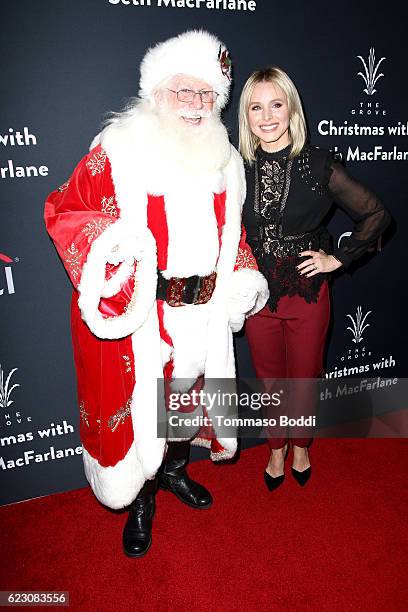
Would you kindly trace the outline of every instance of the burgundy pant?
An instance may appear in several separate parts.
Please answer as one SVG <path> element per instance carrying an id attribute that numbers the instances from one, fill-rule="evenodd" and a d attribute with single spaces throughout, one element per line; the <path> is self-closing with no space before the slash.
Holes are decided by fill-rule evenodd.
<path id="1" fill-rule="evenodd" d="M 268 379 L 299 379 L 318 378 L 322 375 L 325 343 L 330 316 L 330 301 L 328 283 L 324 281 L 319 294 L 317 303 L 308 303 L 300 296 L 284 296 L 279 301 L 277 311 L 272 313 L 267 305 L 257 314 L 249 318 L 246 323 L 246 334 L 257 378 Z M 291 417 L 312 414 L 316 399 L 316 384 L 311 381 L 309 388 L 306 380 L 298 383 L 291 382 L 289 395 L 285 413 Z M 275 428 L 268 440 L 269 448 L 281 448 L 287 440 L 287 429 Z M 294 445 L 305 447 L 311 443 L 312 437 L 292 437 Z"/>

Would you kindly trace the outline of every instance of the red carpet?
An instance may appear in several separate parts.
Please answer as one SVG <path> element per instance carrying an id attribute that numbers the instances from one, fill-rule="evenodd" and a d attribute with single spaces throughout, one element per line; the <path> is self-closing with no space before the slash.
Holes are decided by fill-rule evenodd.
<path id="1" fill-rule="evenodd" d="M 133 560 L 126 558 L 121 552 L 121 534 L 126 515 L 107 511 L 97 503 L 89 490 L 74 491 L 1 508 L 2 540 L 2 564 L 0 590 L 64 590 L 70 592 L 71 610 L 203 611 L 236 610 L 250 611 L 299 610 L 356 611 L 407 610 L 408 493 L 407 488 L 408 447 L 405 440 L 318 440 L 312 447 L 313 476 L 304 490 L 290 476 L 290 454 L 288 458 L 286 482 L 279 490 L 269 493 L 263 483 L 262 474 L 268 451 L 264 445 L 244 451 L 237 465 L 214 466 L 205 460 L 191 465 L 190 474 L 211 488 L 214 498 L 213 508 L 201 511 L 189 509 L 167 492 L 158 493 L 152 547 L 145 558 Z"/>

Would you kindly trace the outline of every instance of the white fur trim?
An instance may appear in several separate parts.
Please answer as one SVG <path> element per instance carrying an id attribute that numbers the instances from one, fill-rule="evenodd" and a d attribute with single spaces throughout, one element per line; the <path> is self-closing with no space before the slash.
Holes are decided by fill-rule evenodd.
<path id="1" fill-rule="evenodd" d="M 216 287 L 211 302 L 216 302 L 225 303 L 228 293 L 228 283 L 233 272 L 236 260 L 241 233 L 241 216 L 242 208 L 246 193 L 246 188 L 244 168 L 242 158 L 233 146 L 231 146 L 231 156 L 228 164 L 225 170 L 226 196 L 225 215 L 225 223 L 222 233 L 222 245 L 217 266 L 217 280 Z"/>
<path id="2" fill-rule="evenodd" d="M 157 428 L 159 405 L 157 398 L 158 391 L 164 398 L 164 385 L 161 352 L 161 344 L 157 308 L 155 307 L 149 313 L 148 320 L 132 335 L 132 345 L 134 358 L 136 382 L 132 399 L 131 412 L 135 439 L 136 453 L 146 479 L 152 478 L 160 466 L 165 451 L 166 439 L 157 437 Z M 160 413 L 160 417 L 165 423 L 165 415 Z"/>
<path id="3" fill-rule="evenodd" d="M 134 117 L 130 118 L 124 125 L 112 123 L 101 134 L 100 139 L 101 145 L 106 152 L 111 165 L 111 176 L 115 191 L 116 206 L 120 211 L 120 220 L 127 226 L 129 234 L 133 231 L 137 233 L 142 232 L 147 228 L 147 198 L 148 190 L 144 184 L 145 176 L 144 166 L 148 164 L 143 162 L 144 153 L 140 147 L 140 143 L 147 136 L 143 129 L 143 120 L 137 112 Z"/>
<path id="4" fill-rule="evenodd" d="M 235 456 L 237 448 L 237 444 L 235 443 L 236 444 L 230 447 L 232 448 L 228 449 L 224 448 L 222 451 L 214 452 L 211 451 L 210 456 L 211 460 L 215 462 L 219 461 L 223 461 L 231 459 Z"/>
<path id="5" fill-rule="evenodd" d="M 209 303 L 212 309 L 212 314 L 208 326 L 208 347 L 205 374 L 207 380 L 212 378 L 235 379 L 235 363 L 232 331 L 229 323 L 228 304 L 228 287 L 235 264 L 241 232 L 241 214 L 246 192 L 244 169 L 242 159 L 235 149 L 231 146 L 231 157 L 225 172 L 226 180 L 226 192 L 225 223 L 222 234 L 222 245 L 217 268 L 217 282 L 215 291 Z M 214 428 L 218 441 L 231 458 L 235 453 L 237 448 L 237 438 L 222 438 L 217 435 L 217 427 L 214 421 Z M 203 391 L 207 390 L 206 382 Z"/>
<path id="6" fill-rule="evenodd" d="M 99 132 L 93 139 L 89 147 L 89 151 L 90 151 L 94 148 L 100 144 L 100 142 L 101 132 Z"/>
<path id="7" fill-rule="evenodd" d="M 109 254 L 112 248 L 120 242 L 121 237 L 128 232 L 123 221 L 119 220 L 108 227 L 99 237 L 94 240 L 83 268 L 81 280 L 78 288 L 79 294 L 78 304 L 81 311 L 81 316 L 90 329 L 97 337 L 107 339 L 115 339 L 127 336 L 132 333 L 144 323 L 149 312 L 155 304 L 155 299 L 157 280 L 157 271 L 156 245 L 150 230 L 145 230 L 144 236 L 135 236 L 135 255 L 139 254 L 139 245 L 143 243 L 143 258 L 138 262 L 135 275 L 135 288 L 133 297 L 126 312 L 120 316 L 104 318 L 98 308 L 105 284 L 105 269 Z M 137 290 L 139 285 L 143 286 L 143 292 Z"/>
<path id="8" fill-rule="evenodd" d="M 217 437 L 218 441 L 224 450 L 219 453 L 211 453 L 210 458 L 215 461 L 233 458 L 236 454 L 238 445 L 237 444 L 237 437 L 231 438 L 225 438 Z"/>
<path id="9" fill-rule="evenodd" d="M 236 452 L 237 446 L 232 445 L 230 450 L 224 449 L 222 451 L 216 452 L 211 451 L 210 456 L 211 460 L 215 462 L 219 461 L 226 460 L 233 458 Z M 199 437 L 196 437 L 189 443 L 193 446 L 202 447 L 202 448 L 211 449 L 211 440 Z"/>
<path id="10" fill-rule="evenodd" d="M 193 30 L 159 43 L 147 52 L 141 64 L 140 70 L 141 74 L 139 95 L 143 98 L 150 99 L 155 88 L 169 77 L 179 74 L 189 75 L 203 80 L 213 87 L 219 94 L 216 105 L 221 109 L 227 104 L 230 85 L 230 79 L 222 73 L 221 67 L 218 57 L 220 47 L 225 49 L 224 45 L 213 35 L 202 30 Z"/>
<path id="11" fill-rule="evenodd" d="M 237 446 L 230 448 L 230 450 L 224 449 L 222 451 L 216 452 L 211 451 L 210 456 L 211 460 L 215 462 L 220 461 L 227 460 L 233 458 L 236 452 Z M 208 449 L 211 449 L 211 440 L 198 437 L 193 439 L 190 443 L 191 445 Z"/>
<path id="12" fill-rule="evenodd" d="M 197 437 L 192 440 L 191 440 L 190 444 L 194 446 L 206 448 L 206 449 L 210 449 L 211 447 L 211 440 L 199 437 Z"/>
<path id="13" fill-rule="evenodd" d="M 207 327 L 209 316 L 209 308 L 207 304 L 199 305 L 189 305 L 181 307 L 172 307 L 164 302 L 163 315 L 163 324 L 173 343 L 173 360 L 174 364 L 173 377 L 177 379 L 191 379 L 194 381 L 198 376 L 203 374 L 205 369 L 207 338 Z M 174 392 L 180 389 L 174 387 Z"/>
<path id="14" fill-rule="evenodd" d="M 161 340 L 161 349 L 162 363 L 163 369 L 165 366 L 170 360 L 172 356 L 173 349 L 171 345 L 170 345 L 162 339 Z"/>
<path id="15" fill-rule="evenodd" d="M 145 481 L 145 478 L 136 455 L 135 444 L 133 442 L 124 459 L 114 466 L 104 467 L 83 448 L 83 459 L 86 477 L 97 499 L 103 504 L 113 509 L 120 509 L 127 506 L 134 500 Z"/>
<path id="16" fill-rule="evenodd" d="M 169 240 L 168 247 L 167 268 L 163 272 L 164 278 L 177 277 L 182 278 L 195 275 L 206 276 L 215 270 L 219 249 L 217 223 L 214 211 L 214 190 L 212 185 L 203 181 L 197 185 L 197 180 L 184 181 L 167 188 L 165 195 L 165 206 Z"/>
<path id="17" fill-rule="evenodd" d="M 101 295 L 101 297 L 106 298 L 112 297 L 117 294 L 120 290 L 122 286 L 128 279 L 131 275 L 134 269 L 134 265 L 130 265 L 127 261 L 123 261 L 120 265 L 118 269 L 115 273 L 109 280 L 105 280 Z"/>
<path id="18" fill-rule="evenodd" d="M 230 281 L 235 264 L 241 232 L 241 212 L 245 194 L 245 184 L 242 160 L 236 150 L 231 146 L 231 158 L 225 170 L 226 197 L 225 223 L 222 234 L 222 245 L 217 267 L 217 284 L 212 298 L 207 304 L 199 306 L 189 306 L 174 308 L 164 304 L 164 324 L 173 342 L 174 377 L 182 379 L 193 378 L 203 373 L 206 380 L 213 378 L 226 379 L 235 377 L 235 364 L 232 333 L 229 323 L 228 305 L 227 301 Z M 230 457 L 236 452 L 237 444 L 235 437 L 218 440 Z M 205 382 L 204 391 L 208 388 Z"/>

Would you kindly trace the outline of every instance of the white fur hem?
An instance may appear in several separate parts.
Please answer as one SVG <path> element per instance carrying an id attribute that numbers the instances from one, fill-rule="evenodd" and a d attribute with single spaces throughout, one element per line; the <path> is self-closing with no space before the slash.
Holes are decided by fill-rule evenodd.
<path id="1" fill-rule="evenodd" d="M 235 438 L 217 438 L 218 442 L 222 446 L 226 457 L 227 453 L 230 457 L 234 456 L 237 450 L 237 439 Z"/>
<path id="2" fill-rule="evenodd" d="M 235 450 L 231 451 L 224 448 L 222 451 L 214 452 L 211 451 L 210 455 L 210 459 L 214 462 L 228 460 L 233 458 L 236 452 L 236 447 L 235 445 Z"/>
<path id="3" fill-rule="evenodd" d="M 192 439 L 190 443 L 193 446 L 201 447 L 209 449 L 211 448 L 211 440 L 205 438 L 197 437 L 193 439 Z"/>
<path id="4" fill-rule="evenodd" d="M 84 447 L 83 452 L 83 459 L 86 476 L 95 495 L 101 503 L 113 509 L 120 509 L 129 505 L 135 498 L 145 482 L 145 478 L 136 454 L 134 441 L 124 458 L 114 466 L 106 467 L 101 466 L 96 459 L 89 454 Z"/>
<path id="5" fill-rule="evenodd" d="M 166 422 L 166 416 L 164 412 L 164 404 L 158 403 L 158 393 L 164 398 L 164 385 L 160 335 L 157 308 L 155 307 L 149 313 L 147 320 L 132 336 L 132 344 L 135 366 L 135 374 L 136 382 L 132 399 L 131 411 L 134 434 L 136 453 L 146 479 L 152 478 L 162 463 L 166 445 L 166 439 L 158 437 L 158 416 L 161 422 Z M 161 405 L 163 413 L 159 410 Z"/>
<path id="6" fill-rule="evenodd" d="M 112 467 L 103 467 L 84 449 L 83 456 L 86 476 L 97 498 L 102 503 L 114 509 L 125 507 L 133 501 L 147 479 L 153 478 L 162 462 L 166 446 L 166 440 L 157 436 L 158 411 L 157 392 L 164 393 L 159 327 L 157 308 L 150 309 L 146 322 L 132 335 L 132 345 L 135 364 L 136 383 L 133 391 L 131 403 L 131 415 L 134 434 L 134 441 L 125 458 Z"/>
<path id="7" fill-rule="evenodd" d="M 210 459 L 215 462 L 219 461 L 226 460 L 233 458 L 236 452 L 237 448 L 237 439 L 219 439 L 218 441 L 223 447 L 225 442 L 229 448 L 224 447 L 223 450 L 216 452 L 210 451 Z M 191 441 L 191 445 L 208 449 L 211 449 L 211 440 L 205 438 L 197 437 Z"/>

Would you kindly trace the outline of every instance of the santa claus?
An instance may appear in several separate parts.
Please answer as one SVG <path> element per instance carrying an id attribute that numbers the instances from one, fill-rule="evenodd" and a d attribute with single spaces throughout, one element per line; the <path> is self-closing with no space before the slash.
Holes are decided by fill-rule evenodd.
<path id="1" fill-rule="evenodd" d="M 176 442 L 157 435 L 157 395 L 166 380 L 233 378 L 235 374 L 232 333 L 242 328 L 245 318 L 263 308 L 268 296 L 267 283 L 258 271 L 241 227 L 241 209 L 246 192 L 241 158 L 230 142 L 219 115 L 227 102 L 231 80 L 231 63 L 225 46 L 208 32 L 190 31 L 152 47 L 142 60 L 139 97 L 123 112 L 113 116 L 66 183 L 50 194 L 44 211 L 47 228 L 74 286 L 72 302 L 72 333 L 77 374 L 81 437 L 86 475 L 98 500 L 112 508 L 130 507 L 123 535 L 124 552 L 133 558 L 145 554 L 150 545 L 157 486 L 172 492 L 183 502 L 195 508 L 208 508 L 213 501 L 209 492 L 187 475 L 190 441 Z M 207 432 L 198 434 L 191 442 L 210 447 L 213 461 L 232 457 L 237 447 L 235 438 L 218 439 Z"/>

